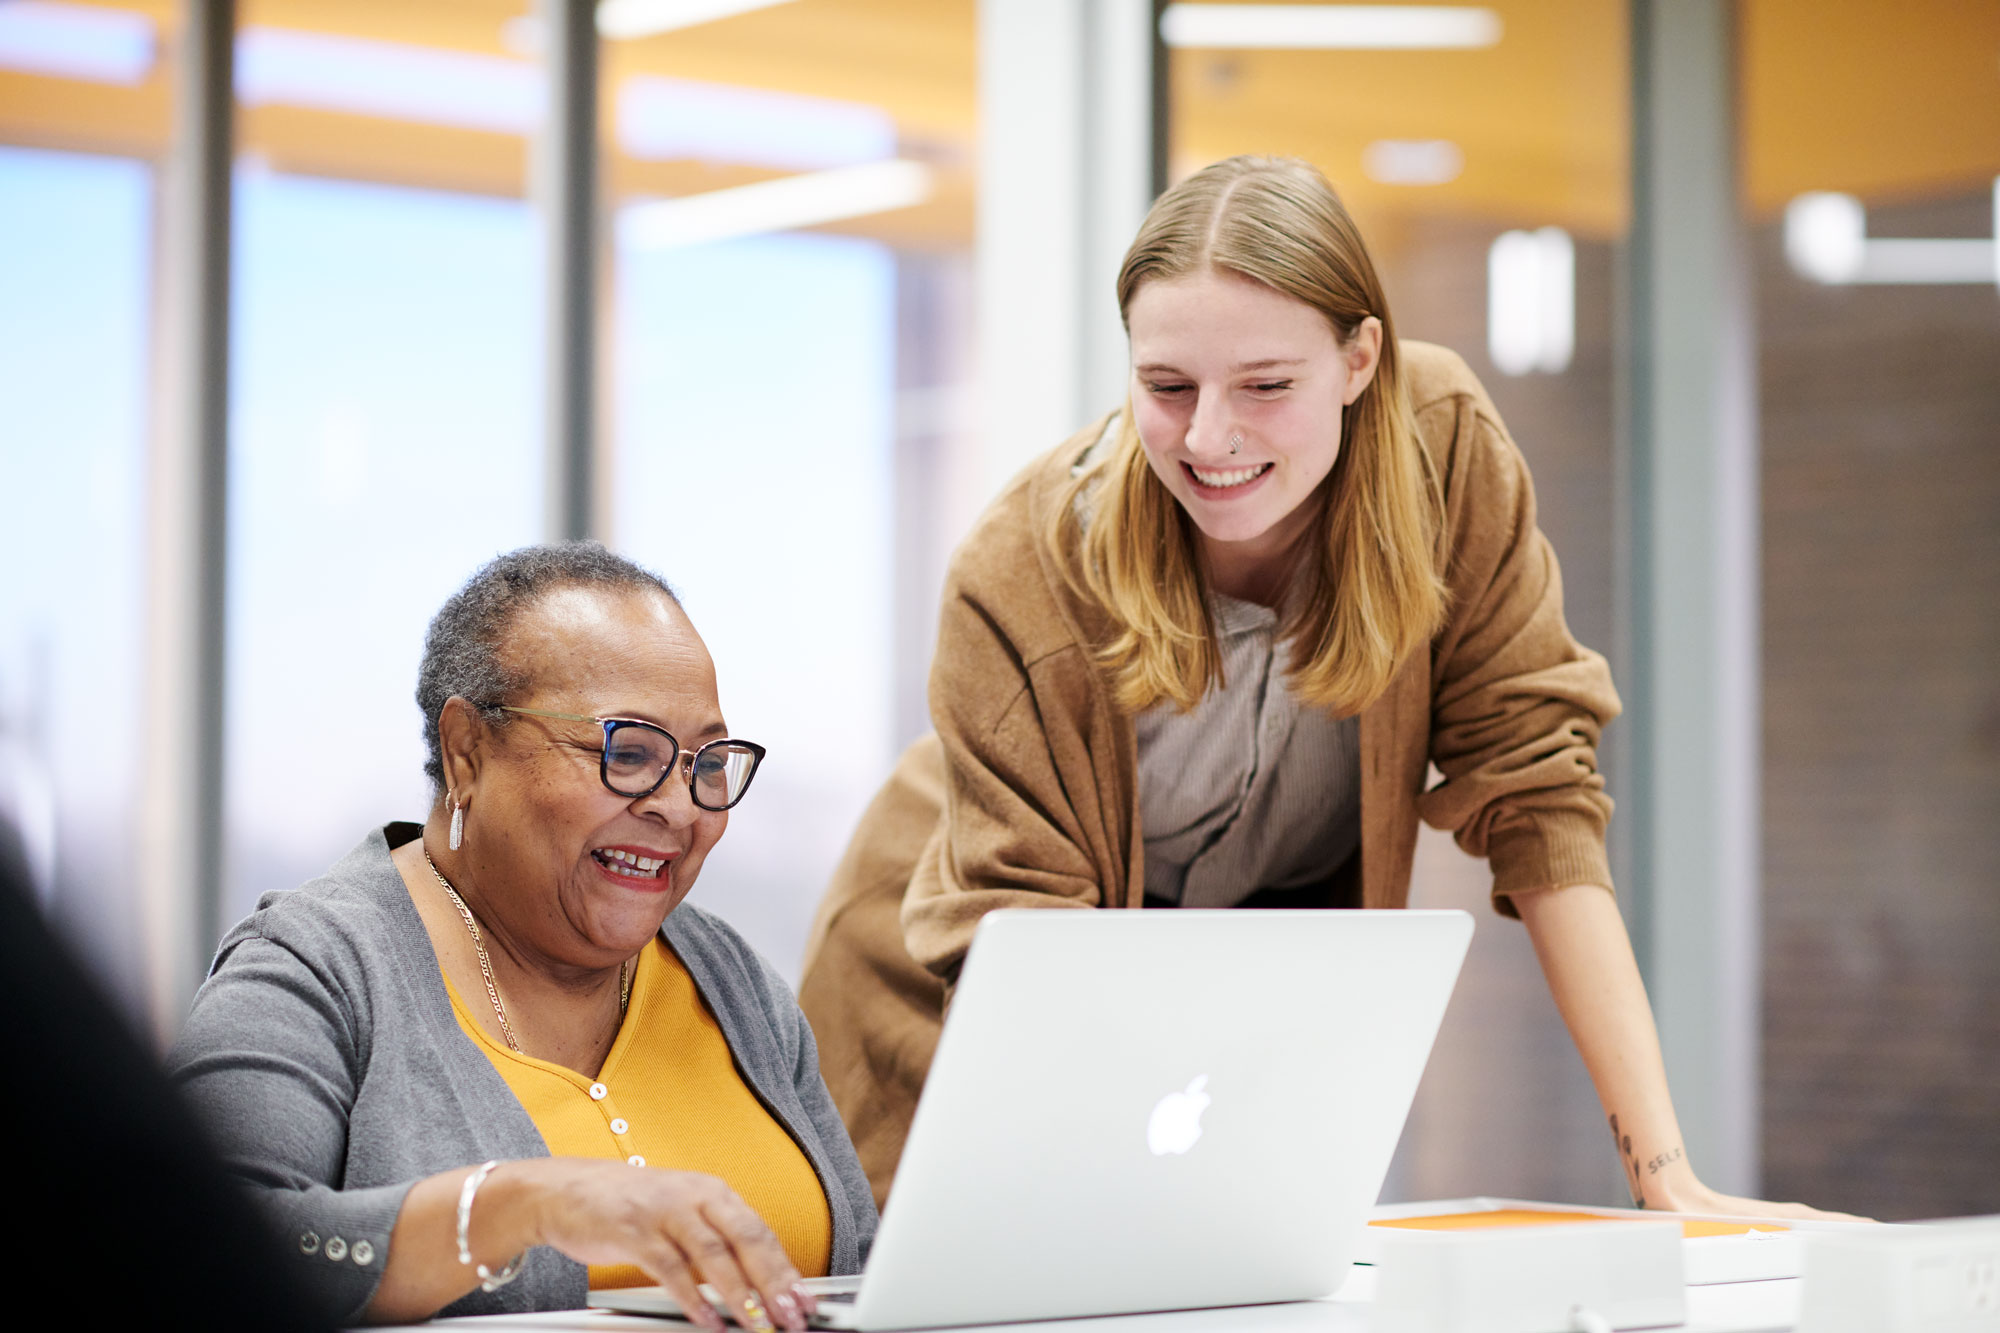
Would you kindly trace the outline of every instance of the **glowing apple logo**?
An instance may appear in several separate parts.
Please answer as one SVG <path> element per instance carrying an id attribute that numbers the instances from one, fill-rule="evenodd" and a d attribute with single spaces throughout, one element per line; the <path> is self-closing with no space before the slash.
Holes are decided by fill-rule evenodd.
<path id="1" fill-rule="evenodd" d="M 1150 1115 L 1147 1130 L 1148 1145 L 1153 1155 L 1183 1154 L 1189 1151 L 1202 1134 L 1200 1118 L 1213 1099 L 1204 1091 L 1209 1077 L 1203 1074 L 1193 1078 L 1183 1091 L 1172 1092 L 1161 1098 Z"/>

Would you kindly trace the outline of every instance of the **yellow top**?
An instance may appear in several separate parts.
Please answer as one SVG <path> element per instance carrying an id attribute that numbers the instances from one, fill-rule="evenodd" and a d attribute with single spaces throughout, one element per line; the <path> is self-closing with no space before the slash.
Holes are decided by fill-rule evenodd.
<path id="1" fill-rule="evenodd" d="M 509 1050 L 482 1030 L 447 977 L 446 983 L 459 1025 L 489 1058 L 526 1110 L 553 1155 L 609 1158 L 637 1165 L 707 1173 L 722 1178 L 770 1227 L 802 1275 L 826 1275 L 830 1259 L 832 1221 L 824 1191 L 808 1158 L 740 1076 L 720 1028 L 679 957 L 657 936 L 639 955 L 626 1018 L 595 1081 L 569 1068 Z M 591 1265 L 588 1282 L 593 1289 L 650 1284 L 654 1280 L 632 1265 Z"/>

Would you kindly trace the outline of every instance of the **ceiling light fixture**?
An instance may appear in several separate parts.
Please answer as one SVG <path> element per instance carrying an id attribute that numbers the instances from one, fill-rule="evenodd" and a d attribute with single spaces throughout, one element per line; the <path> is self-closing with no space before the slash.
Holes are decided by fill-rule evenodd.
<path id="1" fill-rule="evenodd" d="M 1372 179 L 1382 184 L 1410 186 L 1433 186 L 1447 183 L 1457 178 L 1464 169 L 1464 153 L 1454 142 L 1440 139 L 1408 140 L 1385 140 L 1368 143 L 1362 154 L 1363 171 Z"/>
<path id="2" fill-rule="evenodd" d="M 1994 181 L 1994 239 L 1964 238 L 1868 238 L 1865 205 L 1851 194 L 1813 191 L 1793 198 L 1786 207 L 1783 229 L 1785 255 L 1796 273 L 1828 285 L 1869 284 L 1936 285 L 2000 283 L 2000 177 Z"/>
<path id="3" fill-rule="evenodd" d="M 612 40 L 634 39 L 694 26 L 793 1 L 789 0 L 601 0 L 596 11 L 596 26 L 601 37 Z"/>
<path id="4" fill-rule="evenodd" d="M 627 206 L 618 215 L 619 242 L 635 250 L 667 249 L 744 236 L 791 230 L 913 206 L 931 197 L 932 170 L 918 162 L 896 159 L 785 177 L 750 185 Z"/>
<path id="5" fill-rule="evenodd" d="M 0 5 L 0 67 L 45 76 L 130 85 L 146 80 L 155 65 L 155 34 L 153 20 L 141 14 L 35 0 L 19 0 Z"/>
<path id="6" fill-rule="evenodd" d="M 1501 38 L 1502 24 L 1498 13 L 1486 7 L 1419 5 L 1311 5 L 1175 3 L 1167 6 L 1161 20 L 1161 36 L 1170 47 L 1210 49 L 1306 49 L 1407 50 L 1472 49 L 1494 46 Z"/>
<path id="7" fill-rule="evenodd" d="M 1552 226 L 1532 231 L 1506 231 L 1494 241 L 1488 256 L 1488 352 L 1496 368 L 1511 376 L 1534 372 L 1559 373 L 1569 366 L 1574 350 L 1574 244 L 1567 232 Z"/>
<path id="8" fill-rule="evenodd" d="M 520 135 L 533 134 L 543 118 L 546 84 L 534 63 L 464 51 L 253 25 L 239 31 L 236 43 L 235 93 L 245 106 L 277 104 L 381 118 Z"/>

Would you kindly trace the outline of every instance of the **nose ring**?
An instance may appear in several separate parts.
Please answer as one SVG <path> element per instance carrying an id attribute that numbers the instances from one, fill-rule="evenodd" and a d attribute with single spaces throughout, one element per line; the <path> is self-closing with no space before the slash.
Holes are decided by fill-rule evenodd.
<path id="1" fill-rule="evenodd" d="M 1240 433 L 1232 435 L 1230 452 L 1233 455 L 1238 453 L 1243 442 L 1242 436 L 1241 437 Z"/>

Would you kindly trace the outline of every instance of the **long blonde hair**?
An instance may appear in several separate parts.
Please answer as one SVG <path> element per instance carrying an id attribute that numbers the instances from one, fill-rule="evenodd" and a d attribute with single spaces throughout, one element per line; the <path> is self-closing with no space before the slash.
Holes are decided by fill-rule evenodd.
<path id="1" fill-rule="evenodd" d="M 1358 711 L 1383 693 L 1404 659 L 1438 631 L 1446 610 L 1441 490 L 1418 439 L 1391 318 L 1370 257 L 1349 215 L 1322 174 L 1302 160 L 1239 156 L 1210 165 L 1167 191 L 1151 208 L 1120 268 L 1117 299 L 1129 325 L 1130 302 L 1143 283 L 1217 269 L 1246 277 L 1320 310 L 1345 347 L 1370 315 L 1382 322 L 1382 349 L 1374 378 L 1344 414 L 1336 465 L 1308 503 L 1320 508 L 1302 557 L 1280 632 L 1293 643 L 1289 675 L 1301 700 L 1343 714 Z M 1115 442 L 1063 492 L 1043 531 L 1074 589 L 1104 607 L 1117 629 L 1096 652 L 1122 708 L 1135 713 L 1165 699 L 1191 709 L 1222 673 L 1193 522 L 1149 467 L 1128 401 Z"/>

